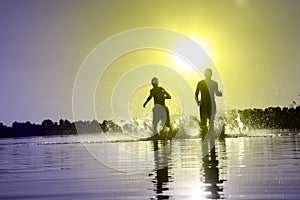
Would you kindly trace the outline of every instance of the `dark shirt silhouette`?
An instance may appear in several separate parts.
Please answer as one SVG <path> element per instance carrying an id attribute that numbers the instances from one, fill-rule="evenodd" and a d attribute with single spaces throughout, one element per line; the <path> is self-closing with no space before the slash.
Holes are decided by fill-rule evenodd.
<path id="1" fill-rule="evenodd" d="M 149 97 L 153 97 L 154 99 L 154 104 L 158 104 L 163 106 L 167 106 L 165 104 L 165 99 L 170 99 L 171 97 L 162 87 L 158 87 L 159 86 L 152 88 L 150 91 L 150 93 Z"/>
<path id="2" fill-rule="evenodd" d="M 200 111 L 201 127 L 204 130 L 208 129 L 207 128 L 207 121 L 209 121 L 210 125 L 210 127 L 213 131 L 214 125 L 214 118 L 216 113 L 216 109 L 215 96 L 222 96 L 222 92 L 219 91 L 217 82 L 211 80 L 212 73 L 211 69 L 206 69 L 205 72 L 206 79 L 199 82 L 195 93 L 195 99 L 197 103 L 200 107 Z M 201 100 L 200 102 L 198 98 L 199 92 L 201 92 Z"/>
<path id="3" fill-rule="evenodd" d="M 171 127 L 170 124 L 169 108 L 165 105 L 165 99 L 171 99 L 171 98 L 170 94 L 166 92 L 164 88 L 158 86 L 158 79 L 154 77 L 151 82 L 153 87 L 150 91 L 150 94 L 147 99 L 143 105 L 144 108 L 153 97 L 154 101 L 153 116 L 153 125 L 154 133 L 157 134 L 157 126 L 160 120 L 161 121 L 162 121 L 164 125 L 164 127 Z"/>

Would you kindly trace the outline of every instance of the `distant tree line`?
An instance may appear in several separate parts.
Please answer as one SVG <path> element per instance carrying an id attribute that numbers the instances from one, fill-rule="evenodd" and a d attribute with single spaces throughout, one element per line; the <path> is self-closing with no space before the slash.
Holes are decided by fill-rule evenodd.
<path id="1" fill-rule="evenodd" d="M 0 123 L 0 138 L 19 137 L 34 136 L 57 135 L 75 135 L 79 133 L 89 134 L 111 132 L 122 132 L 122 128 L 111 120 L 105 120 L 101 123 L 95 120 L 91 121 L 82 121 L 70 122 L 70 121 L 61 119 L 59 122 L 54 122 L 49 119 L 45 119 L 41 124 L 37 124 L 29 122 L 14 122 L 11 127 L 3 125 L 3 123 Z M 272 107 L 264 109 L 250 109 L 238 110 L 239 117 L 244 126 L 254 129 L 277 129 L 295 131 L 300 131 L 300 106 L 296 106 L 288 108 Z"/>
<path id="2" fill-rule="evenodd" d="M 271 107 L 264 109 L 251 109 L 239 110 L 238 112 L 240 116 L 240 118 L 242 122 L 246 127 L 256 129 L 277 129 L 295 131 L 299 131 L 300 129 L 300 106 L 294 106 L 289 108 L 287 107 L 282 108 L 278 107 Z"/>
<path id="3" fill-rule="evenodd" d="M 71 122 L 67 120 L 60 119 L 59 122 L 54 122 L 50 119 L 46 119 L 40 124 L 35 124 L 28 121 L 26 122 L 13 122 L 11 127 L 3 125 L 3 123 L 0 123 L 0 138 L 17 137 L 35 136 L 54 135 L 73 135 L 78 134 L 78 132 L 87 134 L 108 132 L 111 131 L 116 132 L 121 131 L 121 127 L 120 127 L 111 120 L 105 120 L 101 123 L 95 120 L 91 121 L 81 121 Z"/>

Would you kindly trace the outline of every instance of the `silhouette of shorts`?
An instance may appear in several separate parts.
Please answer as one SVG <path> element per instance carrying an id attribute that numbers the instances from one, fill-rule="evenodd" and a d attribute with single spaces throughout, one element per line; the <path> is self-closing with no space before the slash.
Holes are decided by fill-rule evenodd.
<path id="1" fill-rule="evenodd" d="M 153 112 L 153 125 L 156 127 L 159 122 L 160 120 L 164 126 L 170 127 L 170 121 L 169 110 L 167 106 L 163 106 L 159 104 L 155 104 L 152 110 Z"/>
<path id="2" fill-rule="evenodd" d="M 205 119 L 205 118 L 210 120 L 212 116 L 213 117 L 214 117 L 216 113 L 216 104 L 214 103 L 205 103 L 201 102 L 200 107 L 200 113 L 201 119 Z"/>

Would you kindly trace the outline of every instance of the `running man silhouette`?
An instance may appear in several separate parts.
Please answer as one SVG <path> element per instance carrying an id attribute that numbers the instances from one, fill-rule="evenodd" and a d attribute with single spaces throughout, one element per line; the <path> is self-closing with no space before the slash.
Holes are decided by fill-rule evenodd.
<path id="1" fill-rule="evenodd" d="M 214 120 L 216 112 L 216 110 L 215 95 L 220 97 L 222 96 L 222 92 L 218 90 L 218 83 L 214 81 L 211 79 L 212 75 L 212 70 L 208 67 L 205 71 L 205 80 L 200 81 L 197 86 L 197 88 L 195 94 L 195 99 L 198 106 L 200 106 L 200 121 L 201 119 L 200 125 L 202 130 L 203 136 L 205 135 L 208 129 L 207 124 L 208 121 L 209 123 L 211 132 L 212 131 L 214 130 Z M 199 92 L 201 92 L 201 99 L 199 102 L 198 95 L 199 97 Z"/>
<path id="2" fill-rule="evenodd" d="M 164 125 L 163 130 L 167 127 L 171 130 L 169 111 L 168 107 L 165 104 L 165 99 L 171 99 L 171 98 L 170 94 L 166 92 L 164 88 L 158 86 L 159 82 L 158 78 L 154 77 L 151 81 L 153 87 L 150 91 L 150 94 L 143 105 L 144 109 L 145 108 L 147 104 L 152 98 L 153 96 L 154 100 L 153 117 L 152 125 L 153 123 L 154 136 L 158 135 L 157 127 L 160 120 Z"/>

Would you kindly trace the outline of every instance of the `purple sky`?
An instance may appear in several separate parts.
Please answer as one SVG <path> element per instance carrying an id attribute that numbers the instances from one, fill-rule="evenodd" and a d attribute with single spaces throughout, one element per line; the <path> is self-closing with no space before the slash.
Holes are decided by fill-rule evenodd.
<path id="1" fill-rule="evenodd" d="M 49 1 L 39 0 L 0 0 L 0 88 L 1 92 L 0 105 L 0 121 L 6 124 L 10 124 L 14 121 L 27 121 L 40 122 L 46 118 L 57 120 L 61 118 L 67 118 L 72 120 L 72 89 L 77 70 L 85 57 L 95 46 L 108 37 L 123 31 L 134 28 L 152 26 L 162 27 L 176 30 L 180 24 L 164 22 L 167 14 L 180 18 L 185 16 L 184 12 L 176 12 L 181 6 L 177 5 L 173 13 L 171 2 L 159 3 L 132 1 L 104 1 L 54 0 Z M 282 97 L 277 95 L 273 101 L 266 100 L 258 104 L 240 104 L 235 107 L 262 107 L 278 105 L 288 105 L 299 92 L 299 44 L 300 26 L 298 21 L 300 17 L 300 2 L 296 0 L 292 1 L 250 1 L 248 6 L 252 6 L 251 18 L 258 12 L 257 23 L 269 22 L 265 26 L 270 26 L 275 34 L 268 39 L 273 40 L 272 50 L 277 45 L 283 51 L 279 53 L 267 52 L 271 49 L 265 48 L 260 54 L 272 59 L 271 53 L 275 55 L 271 67 L 265 70 L 272 71 L 275 83 L 278 78 L 278 90 L 282 92 Z M 231 15 L 223 4 L 218 5 L 200 1 L 191 1 L 182 3 L 182 9 L 194 9 L 192 13 L 197 13 L 197 6 L 211 15 L 218 11 L 223 12 L 224 16 Z M 255 97 L 255 89 L 246 83 L 244 90 L 249 92 L 254 91 L 251 95 Z M 228 76 L 223 79 L 230 85 L 240 85 L 235 82 L 231 84 Z M 245 80 L 254 74 L 236 74 L 241 77 L 245 75 Z M 247 41 L 247 31 L 240 30 L 239 34 L 244 34 Z M 241 45 L 238 51 L 248 47 Z M 218 16 L 216 21 L 222 21 L 222 17 Z M 274 8 L 282 12 L 273 13 Z M 270 43 L 266 43 L 262 46 L 270 46 Z M 229 99 L 231 94 L 229 86 Z M 240 103 L 244 99 L 238 99 Z M 254 8 L 261 8 L 260 11 Z M 234 63 L 238 65 L 243 63 Z M 225 40 L 229 40 L 229 36 Z M 264 43 L 263 39 L 260 43 Z"/>

